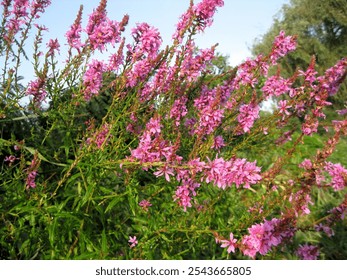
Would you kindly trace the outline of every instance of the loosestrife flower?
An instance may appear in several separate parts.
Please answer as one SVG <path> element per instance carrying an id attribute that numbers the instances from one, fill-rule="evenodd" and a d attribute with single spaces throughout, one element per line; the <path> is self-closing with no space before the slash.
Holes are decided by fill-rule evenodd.
<path id="1" fill-rule="evenodd" d="M 226 146 L 224 142 L 224 140 L 222 136 L 221 135 L 217 135 L 219 136 L 214 137 L 214 142 L 212 146 L 213 149 L 219 150 L 223 147 Z"/>
<path id="2" fill-rule="evenodd" d="M 252 128 L 255 121 L 255 120 L 259 118 L 259 114 L 260 108 L 257 104 L 244 104 L 239 108 L 240 113 L 237 118 L 238 121 L 243 131 L 243 133 L 249 132 L 251 128 Z"/>
<path id="3" fill-rule="evenodd" d="M 9 162 L 10 164 L 14 163 L 14 162 L 17 158 L 13 155 L 9 155 L 11 156 L 6 156 L 4 160 L 5 162 Z"/>
<path id="4" fill-rule="evenodd" d="M 323 232 L 329 237 L 331 237 L 335 234 L 334 233 L 333 229 L 328 226 L 324 225 L 321 223 L 317 225 L 315 225 L 314 229 L 318 232 Z"/>
<path id="5" fill-rule="evenodd" d="M 331 182 L 330 184 L 336 192 L 337 191 L 344 189 L 347 185 L 347 169 L 346 169 L 340 164 L 334 164 L 330 162 L 327 162 L 324 168 L 329 174 L 331 177 Z"/>
<path id="6" fill-rule="evenodd" d="M 138 243 L 137 237 L 136 236 L 130 237 L 132 236 L 129 236 L 129 240 L 128 241 L 130 244 L 130 248 L 131 248 L 135 247 Z"/>
<path id="7" fill-rule="evenodd" d="M 35 105 L 35 106 L 39 106 L 41 103 L 45 98 L 47 94 L 47 92 L 45 89 L 45 80 L 42 78 L 40 77 L 35 80 L 30 82 L 29 83 L 26 91 L 26 95 L 30 95 L 33 96 L 33 101 Z"/>
<path id="8" fill-rule="evenodd" d="M 278 97 L 279 96 L 287 93 L 290 91 L 292 83 L 288 80 L 283 78 L 277 75 L 275 76 L 268 77 L 263 87 L 262 86 L 262 90 L 266 98 L 268 98 L 274 96 Z"/>
<path id="9" fill-rule="evenodd" d="M 147 200 L 141 200 L 143 201 L 139 202 L 139 206 L 143 208 L 142 209 L 145 211 L 148 211 L 148 208 L 152 206 L 152 204 Z"/>
<path id="10" fill-rule="evenodd" d="M 84 93 L 84 97 L 86 101 L 89 101 L 92 97 L 94 95 L 98 95 L 100 89 L 102 85 L 102 77 L 104 70 L 105 72 L 106 67 L 103 62 L 97 60 L 93 60 L 88 66 L 88 68 L 84 75 L 83 79 L 84 87 L 85 85 Z"/>
<path id="11" fill-rule="evenodd" d="M 306 245 L 299 245 L 299 247 L 296 252 L 299 257 L 300 258 L 304 260 L 317 260 L 317 259 L 319 255 L 319 249 L 317 246 L 305 244 Z"/>
<path id="12" fill-rule="evenodd" d="M 292 36 L 285 36 L 285 32 L 280 30 L 280 34 L 275 38 L 270 56 L 270 58 L 273 64 L 276 64 L 277 60 L 282 57 L 286 55 L 287 53 L 296 49 L 296 38 Z"/>
<path id="13" fill-rule="evenodd" d="M 174 201 L 177 201 L 178 205 L 183 207 L 183 210 L 186 211 L 188 206 L 189 207 L 193 207 L 192 206 L 191 202 L 192 196 L 196 196 L 196 192 L 195 190 L 200 187 L 200 184 L 195 182 L 194 181 L 189 179 L 190 180 L 183 180 L 182 185 L 177 187 L 177 189 L 174 196 Z"/>
<path id="14" fill-rule="evenodd" d="M 81 25 L 82 17 L 83 6 L 81 5 L 76 18 L 74 22 L 70 27 L 70 29 L 66 32 L 65 36 L 70 47 L 71 48 L 75 48 L 79 51 L 80 49 L 83 45 L 81 41 L 81 35 L 82 29 Z"/>
<path id="15" fill-rule="evenodd" d="M 265 220 L 264 223 L 256 224 L 249 228 L 248 229 L 249 235 L 244 236 L 242 239 L 242 245 L 241 249 L 244 255 L 254 258 L 258 252 L 263 255 L 270 251 L 272 246 L 277 246 L 282 243 L 284 239 L 287 239 L 292 237 L 294 233 L 292 228 L 291 228 L 286 225 L 283 226 L 283 221 L 278 219 L 274 218 L 271 220 Z"/>
<path id="16" fill-rule="evenodd" d="M 222 243 L 221 247 L 223 248 L 227 248 L 227 252 L 229 253 L 233 252 L 233 253 L 235 252 L 235 248 L 237 240 L 237 239 L 234 238 L 233 233 L 230 233 L 230 239 L 228 240 L 220 240 L 218 241 Z"/>
<path id="17" fill-rule="evenodd" d="M 144 56 L 145 56 L 151 59 L 155 58 L 161 45 L 162 40 L 158 29 L 145 23 L 138 23 L 135 28 L 132 29 L 131 33 L 136 43 L 135 49 L 133 51 L 129 45 L 129 50 L 133 57 L 133 61 Z"/>
<path id="18" fill-rule="evenodd" d="M 213 22 L 213 17 L 218 7 L 222 7 L 224 4 L 224 0 L 204 0 L 196 5 L 192 6 L 181 16 L 179 21 L 176 27 L 176 30 L 173 36 L 173 40 L 178 40 L 179 43 L 181 43 L 184 35 L 184 33 L 194 20 L 196 20 L 197 27 L 197 31 L 202 32 L 204 31 L 206 27 L 210 26 Z"/>
<path id="19" fill-rule="evenodd" d="M 58 41 L 58 39 L 50 39 L 50 40 L 47 44 L 47 45 L 49 48 L 48 55 L 50 56 L 54 56 L 54 53 L 57 51 L 59 54 L 60 45 Z"/>
<path id="20" fill-rule="evenodd" d="M 227 187 L 231 187 L 232 183 L 236 185 L 236 187 L 240 187 L 242 184 L 244 188 L 249 188 L 251 184 L 255 184 L 261 179 L 260 172 L 260 167 L 256 167 L 256 161 L 252 162 L 247 162 L 246 159 L 238 159 L 238 158 L 226 161 L 222 158 L 216 158 L 216 159 L 206 164 L 204 174 L 206 183 L 212 182 L 220 188 L 224 189 Z"/>

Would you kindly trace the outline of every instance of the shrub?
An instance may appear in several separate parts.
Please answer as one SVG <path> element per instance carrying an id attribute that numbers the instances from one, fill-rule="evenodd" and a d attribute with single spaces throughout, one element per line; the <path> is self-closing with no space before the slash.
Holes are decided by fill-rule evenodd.
<path id="1" fill-rule="evenodd" d="M 324 109 L 329 106 L 328 97 L 335 94 L 346 75 L 347 60 L 343 58 L 321 76 L 316 76 L 314 57 L 308 69 L 297 71 L 293 77 L 282 77 L 279 68 L 275 77 L 268 74 L 287 53 L 296 50 L 296 37 L 280 32 L 269 53 L 248 59 L 237 67 L 220 73 L 213 73 L 216 46 L 206 49 L 198 49 L 193 39 L 212 24 L 214 12 L 223 5 L 223 0 L 204 0 L 190 7 L 180 18 L 170 46 L 163 47 L 159 31 L 146 23 L 139 23 L 131 30 L 132 42 L 128 45 L 122 36 L 128 22 L 128 15 L 119 22 L 108 18 L 106 8 L 107 1 L 103 0 L 90 16 L 86 27 L 82 29 L 82 7 L 66 35 L 68 46 L 68 58 L 61 69 L 57 67 L 60 42 L 50 39 L 45 52 L 40 45 L 45 27 L 37 26 L 33 62 L 36 78 L 25 87 L 20 87 L 18 69 L 25 52 L 24 43 L 34 22 L 51 1 L 16 1 L 2 1 L 1 52 L 4 62 L 1 86 L 1 127 L 0 150 L 1 162 L 1 259 L 150 259 L 297 258 L 324 258 L 319 252 L 319 235 L 333 236 L 335 223 L 340 226 L 346 214 L 347 200 L 346 191 L 347 171 L 341 164 L 331 161 L 334 149 L 347 133 L 347 120 L 325 120 Z M 261 111 L 262 102 L 278 97 L 278 107 L 272 113 Z M 308 141 L 320 142 L 319 148 L 306 150 Z M 24 96 L 31 98 L 29 104 L 23 108 L 19 104 Z M 109 54 L 109 60 L 97 59 L 98 51 Z M 24 131 L 14 131 L 18 124 Z"/>

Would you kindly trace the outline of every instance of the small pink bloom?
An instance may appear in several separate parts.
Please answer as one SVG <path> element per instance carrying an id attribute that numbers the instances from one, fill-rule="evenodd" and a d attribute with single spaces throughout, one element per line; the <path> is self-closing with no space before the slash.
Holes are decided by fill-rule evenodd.
<path id="1" fill-rule="evenodd" d="M 234 239 L 233 234 L 234 233 L 230 233 L 230 239 L 228 240 L 220 240 L 221 244 L 222 243 L 221 247 L 224 248 L 229 248 L 227 249 L 228 253 L 235 252 L 235 248 L 237 240 L 238 239 Z"/>
<path id="2" fill-rule="evenodd" d="M 129 240 L 128 241 L 130 244 L 130 248 L 131 248 L 135 247 L 138 243 L 137 237 L 135 236 L 133 237 L 129 236 Z"/>

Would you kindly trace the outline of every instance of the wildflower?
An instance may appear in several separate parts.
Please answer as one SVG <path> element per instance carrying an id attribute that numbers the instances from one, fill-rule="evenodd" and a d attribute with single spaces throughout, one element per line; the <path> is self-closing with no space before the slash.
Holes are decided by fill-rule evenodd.
<path id="1" fill-rule="evenodd" d="M 105 69 L 105 66 L 103 62 L 96 60 L 92 60 L 92 61 L 88 66 L 88 68 L 84 75 L 83 79 L 84 87 L 85 85 L 84 92 L 84 97 L 87 102 L 91 99 L 93 95 L 98 95 L 100 89 L 102 85 L 102 76 Z"/>
<path id="2" fill-rule="evenodd" d="M 10 162 L 10 164 L 14 163 L 14 162 L 17 158 L 15 156 L 11 155 L 10 156 L 6 156 L 4 160 L 6 162 Z"/>
<path id="3" fill-rule="evenodd" d="M 36 19 L 39 18 L 39 13 L 43 14 L 44 13 L 46 8 L 51 4 L 51 0 L 36 0 L 31 2 L 30 12 L 31 16 L 35 17 Z"/>
<path id="4" fill-rule="evenodd" d="M 148 208 L 152 206 L 152 204 L 147 200 L 141 200 L 143 201 L 139 202 L 139 206 L 143 208 L 142 209 L 145 211 L 148 211 Z"/>
<path id="5" fill-rule="evenodd" d="M 188 101 L 187 97 L 183 96 L 182 98 L 176 99 L 170 111 L 170 119 L 174 119 L 175 121 L 175 125 L 178 127 L 180 125 L 180 121 L 183 117 L 187 115 L 188 111 L 186 105 L 187 101 Z"/>
<path id="6" fill-rule="evenodd" d="M 244 133 L 249 132 L 253 125 L 255 120 L 259 118 L 259 113 L 260 107 L 256 104 L 244 104 L 239 108 L 240 113 L 237 118 L 238 121 Z"/>
<path id="7" fill-rule="evenodd" d="M 178 186 L 174 196 L 174 201 L 177 201 L 178 205 L 183 207 L 183 209 L 186 213 L 187 208 L 192 206 L 191 202 L 192 196 L 196 196 L 196 192 L 195 189 L 201 186 L 197 183 L 191 180 L 187 180 L 182 182 L 184 183 L 180 186 Z"/>
<path id="8" fill-rule="evenodd" d="M 306 245 L 299 245 L 299 247 L 296 252 L 296 253 L 301 259 L 306 260 L 316 260 L 319 255 L 319 249 L 317 246 L 305 244 Z"/>
<path id="9" fill-rule="evenodd" d="M 58 39 L 52 40 L 54 39 L 50 39 L 50 40 L 47 44 L 47 45 L 49 48 L 48 54 L 49 56 L 53 56 L 55 51 L 58 51 L 59 52 L 60 45 L 58 41 Z"/>
<path id="10" fill-rule="evenodd" d="M 130 244 L 130 248 L 131 248 L 135 247 L 138 243 L 137 237 L 136 236 L 130 237 L 132 236 L 129 236 L 129 240 L 128 241 Z"/>
<path id="11" fill-rule="evenodd" d="M 316 224 L 314 228 L 317 232 L 321 232 L 321 231 L 325 233 L 328 237 L 332 237 L 334 235 L 334 231 L 328 226 L 324 225 L 321 223 L 317 225 Z"/>
<path id="12" fill-rule="evenodd" d="M 329 174 L 331 176 L 331 180 L 330 184 L 336 192 L 337 191 L 344 189 L 347 185 L 347 169 L 346 169 L 340 164 L 334 164 L 330 162 L 327 162 L 324 168 Z"/>
<path id="13" fill-rule="evenodd" d="M 205 179 L 206 183 L 212 182 L 220 188 L 225 189 L 226 187 L 230 187 L 234 182 L 237 188 L 241 185 L 245 188 L 249 188 L 250 184 L 254 184 L 258 182 L 261 178 L 260 174 L 260 168 L 256 166 L 256 162 L 247 162 L 246 159 L 237 159 L 226 161 L 222 158 L 217 158 L 214 160 L 209 162 L 205 167 Z"/>
<path id="14" fill-rule="evenodd" d="M 26 91 L 26 95 L 32 95 L 33 97 L 33 101 L 36 107 L 37 106 L 46 98 L 47 93 L 45 89 L 45 80 L 40 77 L 35 80 L 30 82 L 29 83 Z"/>
<path id="15" fill-rule="evenodd" d="M 170 176 L 168 175 L 174 176 L 174 175 L 173 171 L 174 172 L 173 168 L 171 168 L 167 166 L 164 166 L 157 169 L 159 170 L 153 173 L 156 177 L 162 176 L 164 175 L 166 180 L 169 182 L 170 182 Z"/>
<path id="16" fill-rule="evenodd" d="M 282 114 L 284 119 L 285 115 L 290 115 L 290 113 L 286 110 L 288 109 L 292 107 L 293 106 L 287 105 L 287 100 L 280 100 L 278 105 L 280 114 Z"/>
<path id="17" fill-rule="evenodd" d="M 308 170 L 312 169 L 313 165 L 311 161 L 312 160 L 307 159 L 303 159 L 305 160 L 301 163 L 299 165 L 300 168 L 305 168 L 303 169 Z"/>
<path id="18" fill-rule="evenodd" d="M 230 233 L 230 239 L 228 240 L 219 240 L 221 241 L 218 241 L 222 243 L 221 247 L 223 248 L 227 248 L 227 252 L 229 253 L 233 252 L 233 253 L 235 252 L 235 248 L 237 240 L 233 237 L 233 233 Z"/>
<path id="19" fill-rule="evenodd" d="M 285 94 L 290 91 L 292 83 L 290 81 L 283 78 L 277 75 L 276 76 L 272 76 L 267 79 L 263 87 L 262 86 L 262 90 L 266 98 L 272 97 L 273 96 L 279 96 Z"/>
<path id="20" fill-rule="evenodd" d="M 70 27 L 70 28 L 66 33 L 65 35 L 68 43 L 71 48 L 76 48 L 78 51 L 82 46 L 81 37 L 80 32 L 81 34 L 82 29 L 81 25 L 82 17 L 83 6 L 81 5 L 76 18 L 74 22 Z"/>
<path id="21" fill-rule="evenodd" d="M 159 31 L 155 27 L 151 26 L 146 23 L 138 23 L 135 28 L 132 29 L 131 33 L 136 43 L 136 46 L 134 50 L 128 50 L 132 53 L 134 62 L 138 58 L 144 56 L 148 57 L 148 58 L 152 59 L 156 56 L 161 45 L 162 40 Z"/>
<path id="22" fill-rule="evenodd" d="M 296 38 L 292 36 L 285 36 L 285 32 L 280 30 L 280 34 L 275 38 L 270 56 L 271 61 L 274 65 L 278 59 L 286 55 L 287 53 L 296 49 Z"/>
<path id="23" fill-rule="evenodd" d="M 214 142 L 212 146 L 213 149 L 220 150 L 223 146 L 224 148 L 225 144 L 222 136 L 220 135 L 219 135 L 214 138 Z"/>

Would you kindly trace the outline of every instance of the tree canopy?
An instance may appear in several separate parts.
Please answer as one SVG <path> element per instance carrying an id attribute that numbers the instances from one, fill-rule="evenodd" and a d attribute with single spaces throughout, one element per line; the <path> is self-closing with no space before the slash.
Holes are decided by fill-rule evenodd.
<path id="1" fill-rule="evenodd" d="M 298 67 L 306 69 L 310 63 L 312 56 L 314 56 L 318 73 L 322 74 L 324 70 L 330 67 L 342 58 L 347 56 L 347 0 L 327 0 L 323 1 L 317 0 L 291 0 L 290 5 L 284 5 L 281 10 L 275 18 L 272 26 L 267 33 L 257 40 L 252 47 L 252 51 L 254 55 L 264 52 L 270 48 L 274 38 L 282 29 L 288 34 L 298 36 L 298 47 L 297 51 L 290 54 L 281 63 L 282 74 L 292 75 Z M 339 108 L 343 107 L 347 96 L 347 86 L 345 82 L 341 88 L 340 92 L 334 98 L 335 106 Z"/>

